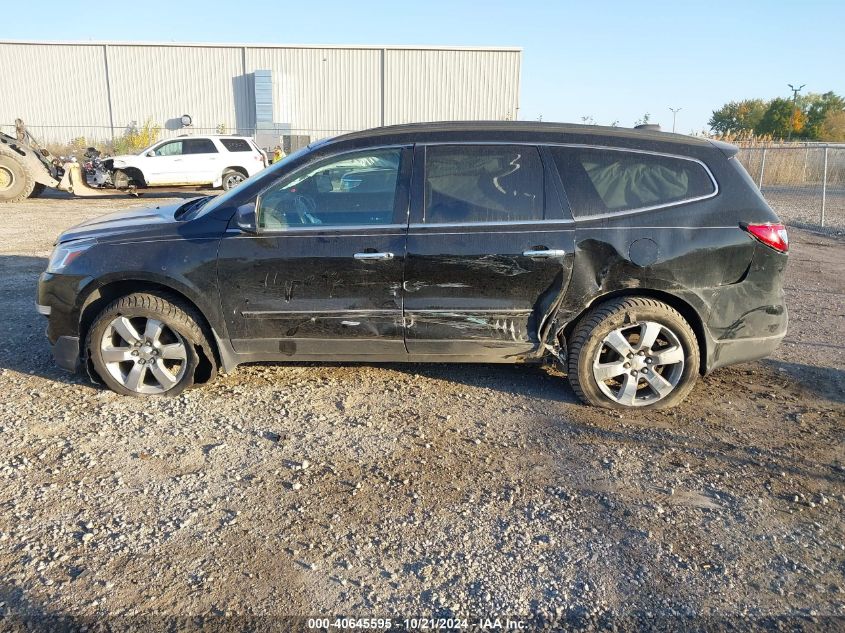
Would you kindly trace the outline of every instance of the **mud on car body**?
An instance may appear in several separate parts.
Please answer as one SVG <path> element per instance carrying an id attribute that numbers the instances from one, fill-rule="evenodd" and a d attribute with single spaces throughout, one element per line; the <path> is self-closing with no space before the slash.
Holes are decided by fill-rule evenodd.
<path id="1" fill-rule="evenodd" d="M 787 313 L 781 288 L 787 248 L 785 230 L 736 159 L 734 146 L 662 132 L 544 123 L 474 122 L 394 126 L 345 135 L 309 146 L 220 197 L 98 218 L 62 233 L 38 288 L 38 309 L 49 317 L 48 334 L 57 364 L 72 370 L 82 366 L 117 392 L 133 395 L 171 395 L 244 362 L 272 360 L 487 362 L 513 363 L 560 359 L 576 394 L 588 403 L 614 408 L 671 406 L 685 397 L 701 373 L 770 354 L 786 333 Z"/>

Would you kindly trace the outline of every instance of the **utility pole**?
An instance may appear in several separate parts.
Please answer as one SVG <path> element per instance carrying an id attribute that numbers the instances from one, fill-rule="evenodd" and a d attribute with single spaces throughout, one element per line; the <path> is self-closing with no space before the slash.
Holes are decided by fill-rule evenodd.
<path id="1" fill-rule="evenodd" d="M 802 85 L 796 88 L 791 84 L 787 84 L 789 88 L 793 91 L 793 110 L 792 115 L 790 118 L 790 125 L 787 140 L 791 140 L 793 130 L 795 121 L 795 115 L 797 108 L 797 100 L 799 92 L 801 91 L 806 84 L 802 84 Z"/>
<path id="2" fill-rule="evenodd" d="M 674 108 L 670 107 L 669 109 L 673 114 L 673 123 L 672 132 L 675 133 L 676 123 L 676 118 L 677 112 L 681 111 L 683 109 L 681 108 Z"/>

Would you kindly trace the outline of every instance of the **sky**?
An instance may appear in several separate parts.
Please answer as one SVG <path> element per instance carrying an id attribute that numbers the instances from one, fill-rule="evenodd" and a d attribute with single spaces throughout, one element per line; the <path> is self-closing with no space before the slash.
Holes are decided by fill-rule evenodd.
<path id="1" fill-rule="evenodd" d="M 45 0 L 15 5 L 14 28 L 4 29 L 3 39 L 57 41 L 171 41 L 235 43 L 511 46 L 523 48 L 519 119 L 576 122 L 590 116 L 595 123 L 631 126 L 646 113 L 665 130 L 672 130 L 672 108 L 677 108 L 677 132 L 687 133 L 705 130 L 712 111 L 730 100 L 792 96 L 787 84 L 805 84 L 804 93 L 833 91 L 845 96 L 845 0 L 694 1 L 626 1 L 446 0 L 406 1 L 322 0 L 289 2 L 284 0 L 146 0 L 142 3 L 117 4 Z"/>

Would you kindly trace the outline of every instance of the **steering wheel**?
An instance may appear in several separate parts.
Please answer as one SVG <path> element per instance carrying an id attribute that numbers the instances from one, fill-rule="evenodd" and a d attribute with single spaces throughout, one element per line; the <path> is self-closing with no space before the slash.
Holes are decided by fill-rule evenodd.
<path id="1" fill-rule="evenodd" d="M 284 191 L 277 191 L 268 195 L 262 202 L 262 206 L 265 210 L 266 215 L 273 218 L 273 222 L 281 227 L 289 226 L 319 224 L 323 223 L 314 214 L 317 209 L 316 201 L 306 194 Z"/>
<path id="2" fill-rule="evenodd" d="M 316 201 L 311 197 L 305 194 L 295 193 L 292 199 L 293 212 L 296 213 L 300 224 L 322 224 L 322 221 L 313 214 L 317 211 Z"/>

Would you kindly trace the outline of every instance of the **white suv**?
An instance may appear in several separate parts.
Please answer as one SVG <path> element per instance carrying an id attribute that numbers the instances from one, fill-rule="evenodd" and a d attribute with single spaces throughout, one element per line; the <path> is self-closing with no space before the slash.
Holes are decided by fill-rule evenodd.
<path id="1" fill-rule="evenodd" d="M 103 161 L 106 168 L 113 171 L 112 179 L 116 188 L 125 188 L 132 184 L 143 186 L 178 185 L 211 185 L 228 191 L 267 166 L 267 157 L 250 138 L 234 136 L 183 136 L 157 142 L 136 155 L 119 155 Z"/>

